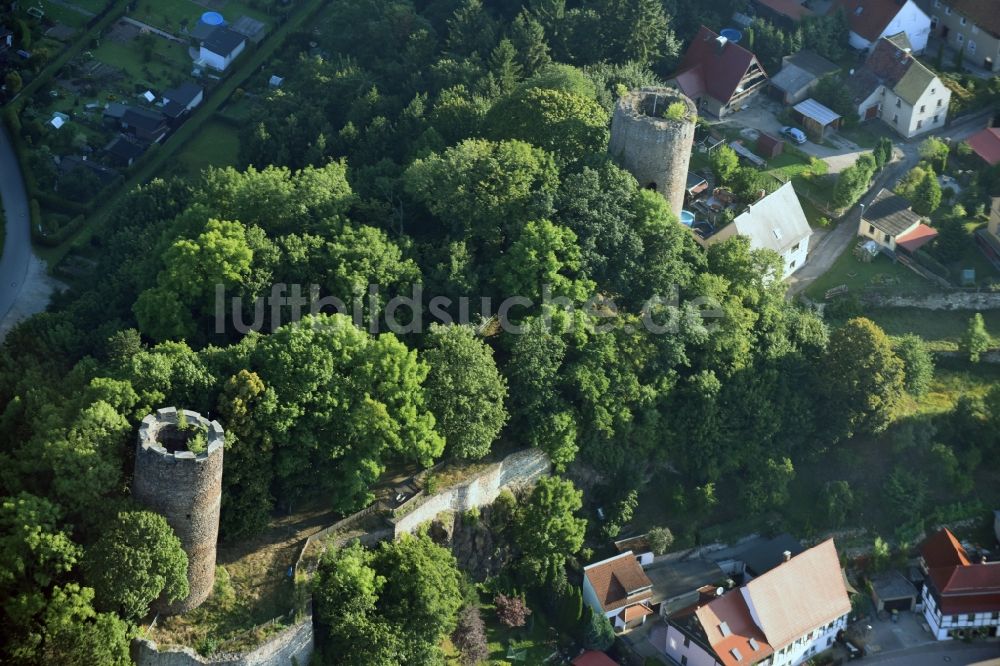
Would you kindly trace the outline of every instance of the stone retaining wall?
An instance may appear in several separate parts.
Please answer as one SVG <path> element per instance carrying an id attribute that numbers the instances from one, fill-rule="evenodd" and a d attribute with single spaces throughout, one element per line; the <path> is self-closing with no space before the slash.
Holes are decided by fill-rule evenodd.
<path id="1" fill-rule="evenodd" d="M 137 666 L 292 666 L 308 666 L 314 649 L 314 634 L 312 616 L 309 615 L 299 623 L 285 629 L 250 652 L 243 654 L 214 656 L 210 658 L 199 655 L 191 648 L 166 648 L 160 652 L 155 642 L 140 638 L 134 640 L 131 647 L 131 656 Z"/>
<path id="2" fill-rule="evenodd" d="M 1000 292 L 990 292 L 986 291 L 978 292 L 953 291 L 941 293 L 932 293 L 920 295 L 897 295 L 869 292 L 861 294 L 860 298 L 865 304 L 881 307 L 910 307 L 931 310 L 991 310 L 1000 309 Z"/>
<path id="3" fill-rule="evenodd" d="M 502 461 L 491 466 L 475 477 L 441 491 L 396 521 L 394 525 L 394 537 L 413 532 L 422 524 L 431 520 L 438 514 L 446 511 L 463 512 L 491 504 L 504 489 L 512 489 L 530 484 L 550 472 L 551 462 L 547 455 L 539 449 L 530 449 L 509 455 Z"/>

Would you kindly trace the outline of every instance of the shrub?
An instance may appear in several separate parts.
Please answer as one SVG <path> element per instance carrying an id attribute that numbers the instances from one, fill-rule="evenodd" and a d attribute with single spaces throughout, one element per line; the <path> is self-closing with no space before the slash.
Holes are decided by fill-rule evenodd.
<path id="1" fill-rule="evenodd" d="M 680 101 L 678 101 L 670 104 L 664 112 L 663 117 L 669 120 L 678 121 L 684 120 L 687 116 L 687 105 Z"/>

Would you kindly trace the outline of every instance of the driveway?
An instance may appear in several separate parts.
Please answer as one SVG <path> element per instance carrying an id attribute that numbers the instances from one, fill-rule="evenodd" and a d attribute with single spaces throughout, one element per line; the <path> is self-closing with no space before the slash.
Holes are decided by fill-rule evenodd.
<path id="1" fill-rule="evenodd" d="M 765 132 L 779 138 L 783 124 L 776 118 L 784 106 L 776 101 L 763 96 L 759 96 L 752 101 L 750 106 L 728 116 L 719 124 L 728 124 L 743 128 L 748 128 Z M 795 147 L 809 155 L 822 159 L 828 166 L 828 173 L 836 173 L 853 164 L 864 149 L 846 138 L 834 132 L 828 134 L 827 141 L 832 145 L 828 146 L 808 141 Z"/>

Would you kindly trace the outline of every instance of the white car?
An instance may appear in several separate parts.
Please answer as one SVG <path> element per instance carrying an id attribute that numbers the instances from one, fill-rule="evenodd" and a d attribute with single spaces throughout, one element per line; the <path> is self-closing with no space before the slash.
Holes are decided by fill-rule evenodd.
<path id="1" fill-rule="evenodd" d="M 781 133 L 798 145 L 804 144 L 807 140 L 806 134 L 797 128 L 787 126 L 782 128 Z"/>

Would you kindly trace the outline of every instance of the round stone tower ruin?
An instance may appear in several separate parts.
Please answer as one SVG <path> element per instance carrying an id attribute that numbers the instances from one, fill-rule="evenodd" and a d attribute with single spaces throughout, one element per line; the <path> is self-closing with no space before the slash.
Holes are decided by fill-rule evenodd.
<path id="1" fill-rule="evenodd" d="M 224 432 L 219 422 L 208 420 L 196 412 L 168 407 L 144 417 L 139 430 L 132 495 L 140 504 L 164 517 L 177 535 L 188 558 L 188 578 L 190 591 L 187 597 L 170 603 L 161 598 L 152 605 L 153 610 L 165 615 L 184 613 L 200 605 L 211 593 L 214 582 L 216 550 L 220 514 Z"/>
<path id="2" fill-rule="evenodd" d="M 667 199 L 674 214 L 679 217 L 683 206 L 688 169 L 694 137 L 697 108 L 690 98 L 671 88 L 659 87 L 646 87 L 630 92 L 619 98 L 612 119 L 609 152 L 614 160 L 637 179 L 640 187 L 654 189 Z M 684 113 L 666 117 L 667 110 L 678 102 L 684 105 Z"/>

